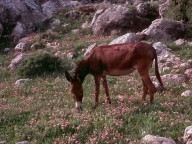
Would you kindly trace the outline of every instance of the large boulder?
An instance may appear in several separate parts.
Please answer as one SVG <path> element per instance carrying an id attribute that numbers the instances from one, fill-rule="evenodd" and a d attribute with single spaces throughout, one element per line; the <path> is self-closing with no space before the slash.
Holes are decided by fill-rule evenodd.
<path id="1" fill-rule="evenodd" d="M 111 42 L 110 41 L 109 45 L 118 44 L 127 43 L 134 42 L 138 42 L 145 39 L 146 38 L 144 34 L 136 33 L 128 33 L 126 34 L 121 36 L 115 39 Z"/>
<path id="2" fill-rule="evenodd" d="M 137 15 L 137 11 L 133 9 L 120 5 L 115 5 L 117 6 L 113 6 L 107 9 L 102 13 L 100 14 L 92 25 L 92 29 L 94 34 L 97 35 L 103 35 L 120 34 L 124 34 L 128 32 L 128 31 L 137 32 L 145 28 L 150 25 L 150 20 L 142 18 Z"/>
<path id="3" fill-rule="evenodd" d="M 59 11 L 63 8 L 76 6 L 81 4 L 80 2 L 76 1 L 56 0 L 6 0 L 2 0 L 4 1 L 0 1 L 0 22 L 5 29 L 5 25 L 6 26 L 6 30 L 9 30 L 11 35 L 12 42 L 15 44 L 19 39 L 34 31 L 39 27 L 45 25 L 49 19 L 53 16 L 53 14 Z"/>
<path id="4" fill-rule="evenodd" d="M 41 5 L 43 13 L 49 18 L 50 18 L 57 12 L 63 8 L 67 7 L 70 8 L 76 6 L 80 6 L 81 4 L 80 2 L 76 1 L 72 1 L 58 0 L 52 1 L 54 0 L 49 0 L 45 2 Z"/>
<path id="5" fill-rule="evenodd" d="M 171 20 L 167 19 L 157 19 L 155 20 L 154 20 L 150 26 L 146 29 L 142 31 L 142 33 L 148 35 L 152 38 L 156 40 L 160 41 L 175 40 L 183 36 L 183 34 L 185 30 L 185 26 L 182 22 L 178 21 Z"/>

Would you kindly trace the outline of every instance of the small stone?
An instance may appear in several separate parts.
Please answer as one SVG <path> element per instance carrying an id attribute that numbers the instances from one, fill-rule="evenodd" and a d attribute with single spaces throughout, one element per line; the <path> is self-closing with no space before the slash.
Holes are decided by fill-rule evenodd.
<path id="1" fill-rule="evenodd" d="M 146 135 L 146 136 L 142 138 L 141 142 L 145 144 L 176 144 L 175 141 L 169 138 L 162 137 L 150 135 Z"/>
<path id="2" fill-rule="evenodd" d="M 183 63 L 181 64 L 180 64 L 179 68 L 183 70 L 185 70 L 191 67 L 189 63 Z"/>
<path id="3" fill-rule="evenodd" d="M 188 90 L 184 92 L 180 95 L 186 97 L 192 96 L 192 90 Z"/>
<path id="4" fill-rule="evenodd" d="M 175 41 L 175 44 L 179 46 L 184 45 L 186 44 L 186 40 L 184 39 L 179 39 Z"/>
<path id="5" fill-rule="evenodd" d="M 192 79 L 192 68 L 188 69 L 183 73 L 186 75 L 191 79 Z"/>
<path id="6" fill-rule="evenodd" d="M 8 48 L 5 48 L 4 51 L 6 53 L 7 53 L 12 49 Z"/>
<path id="7" fill-rule="evenodd" d="M 26 83 L 31 81 L 33 80 L 28 78 L 26 79 L 20 79 L 15 82 L 16 83 L 14 84 L 18 86 Z"/>
<path id="8" fill-rule="evenodd" d="M 27 141 L 23 141 L 22 142 L 18 142 L 15 144 L 31 144 Z"/>

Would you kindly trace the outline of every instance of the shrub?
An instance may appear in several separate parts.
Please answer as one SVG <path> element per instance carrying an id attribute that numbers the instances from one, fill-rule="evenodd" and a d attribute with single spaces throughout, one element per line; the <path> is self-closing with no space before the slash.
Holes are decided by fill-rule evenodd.
<path id="1" fill-rule="evenodd" d="M 186 35 L 187 37 L 191 37 L 192 35 L 192 14 L 191 16 L 192 10 L 192 1 L 190 0 L 172 0 L 170 4 L 170 7 L 166 15 L 166 17 L 176 20 L 181 20 L 185 22 L 187 27 Z"/>
<path id="2" fill-rule="evenodd" d="M 17 71 L 20 76 L 29 77 L 34 77 L 55 72 L 62 72 L 68 69 L 68 64 L 67 66 L 66 62 L 62 61 L 62 59 L 51 54 L 47 52 L 40 52 L 42 53 L 37 53 L 33 55 L 28 59 L 21 64 L 18 69 L 18 71 Z"/>

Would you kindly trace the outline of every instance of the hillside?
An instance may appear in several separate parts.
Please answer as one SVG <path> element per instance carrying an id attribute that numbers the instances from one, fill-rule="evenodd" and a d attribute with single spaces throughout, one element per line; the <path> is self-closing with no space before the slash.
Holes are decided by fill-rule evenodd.
<path id="1" fill-rule="evenodd" d="M 192 116 L 192 43 L 190 36 L 190 23 L 185 23 L 180 17 L 174 20 L 172 9 L 169 11 L 169 5 L 164 1 L 152 0 L 154 1 L 142 0 L 118 1 L 114 0 L 110 1 L 74 1 L 56 0 L 54 4 L 52 0 L 16 1 L 7 0 L 5 4 L 0 2 L 1 13 L 0 20 L 0 143 L 5 144 L 63 144 L 67 143 L 86 144 L 125 143 L 134 144 L 149 143 L 153 142 L 160 143 L 164 142 L 168 144 L 180 144 L 192 142 L 191 136 Z M 125 43 L 141 42 L 140 41 L 151 44 L 156 49 L 160 74 L 164 84 L 167 90 L 160 93 L 155 93 L 154 104 L 150 104 L 148 94 L 145 103 L 140 102 L 143 92 L 143 86 L 142 81 L 137 71 L 125 76 L 107 76 L 107 80 L 112 103 L 110 104 L 106 103 L 105 89 L 101 86 L 99 98 L 99 104 L 97 108 L 93 109 L 94 102 L 95 86 L 93 75 L 88 75 L 83 83 L 83 107 L 80 111 L 75 108 L 75 103 L 71 91 L 71 86 L 65 77 L 65 71 L 69 71 L 73 75 L 73 70 L 79 62 L 85 57 L 84 54 L 90 49 L 96 45 L 109 45 Z M 153 83 L 158 89 L 158 84 L 155 76 L 154 63 L 150 70 L 150 76 Z M 166 9 L 160 11 L 160 7 Z M 163 11 L 163 15 L 158 13 Z M 170 6 L 173 7 L 173 2 Z"/>

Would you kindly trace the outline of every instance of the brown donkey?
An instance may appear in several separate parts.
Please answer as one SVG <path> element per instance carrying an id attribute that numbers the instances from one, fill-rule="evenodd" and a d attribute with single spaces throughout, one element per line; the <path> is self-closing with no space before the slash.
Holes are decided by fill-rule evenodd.
<path id="1" fill-rule="evenodd" d="M 136 43 L 129 43 L 112 45 L 102 46 L 98 46 L 91 50 L 91 51 L 82 61 L 78 63 L 77 67 L 74 70 L 74 76 L 70 76 L 68 72 L 65 73 L 67 79 L 71 84 L 71 92 L 74 98 L 76 104 L 76 108 L 81 108 L 82 104 L 83 93 L 82 84 L 85 78 L 88 74 L 92 74 L 94 76 L 95 84 L 95 101 L 94 108 L 98 105 L 100 85 L 101 78 L 102 79 L 102 83 L 104 87 L 108 103 L 111 104 L 111 99 L 110 99 L 108 87 L 106 79 L 106 75 L 115 76 L 125 75 L 131 73 L 136 69 L 140 75 L 142 79 L 143 85 L 143 89 L 142 102 L 144 102 L 147 94 L 149 91 L 150 99 L 150 103 L 153 103 L 154 99 L 154 93 L 157 91 L 151 80 L 149 76 L 149 70 L 155 58 L 155 73 L 158 80 L 160 84 L 161 90 L 164 90 L 163 84 L 159 72 L 158 67 L 156 50 L 150 45 L 142 42 Z"/>

